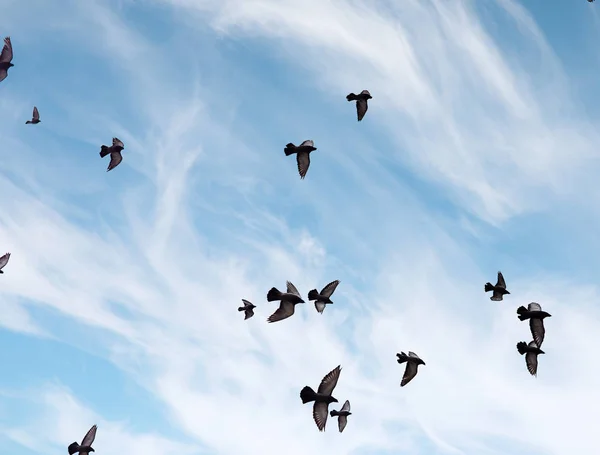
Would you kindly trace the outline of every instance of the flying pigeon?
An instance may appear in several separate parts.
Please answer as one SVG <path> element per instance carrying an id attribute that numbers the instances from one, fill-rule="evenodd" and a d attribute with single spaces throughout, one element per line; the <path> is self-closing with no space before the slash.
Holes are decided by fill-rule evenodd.
<path id="1" fill-rule="evenodd" d="M 351 415 L 350 408 L 350 403 L 347 399 L 340 411 L 331 410 L 330 415 L 331 417 L 338 416 L 338 424 L 339 432 L 342 433 L 347 424 L 347 416 Z"/>
<path id="2" fill-rule="evenodd" d="M 398 359 L 397 360 L 400 365 L 405 362 L 407 363 L 403 377 L 400 386 L 402 387 L 409 383 L 417 374 L 419 364 L 425 365 L 425 362 L 421 359 L 413 351 L 409 351 L 407 356 L 404 352 L 397 354 Z"/>
<path id="3" fill-rule="evenodd" d="M 485 293 L 493 291 L 493 295 L 490 298 L 490 300 L 495 301 L 503 301 L 503 294 L 510 294 L 510 292 L 506 290 L 506 283 L 502 274 L 499 270 L 498 275 L 497 282 L 495 286 L 488 282 L 485 285 Z"/>
<path id="4" fill-rule="evenodd" d="M 10 37 L 4 37 L 4 45 L 1 53 L 0 54 L 0 82 L 4 80 L 7 77 L 9 68 L 15 66 L 11 62 L 13 58 L 13 53 L 11 41 Z"/>
<path id="5" fill-rule="evenodd" d="M 114 168 L 120 164 L 122 160 L 122 156 L 121 152 L 124 148 L 124 144 L 116 137 L 112 139 L 112 146 L 110 147 L 103 145 L 101 146 L 100 157 L 102 158 L 109 154 L 111 155 L 110 163 L 107 169 L 107 172 Z"/>
<path id="6" fill-rule="evenodd" d="M 11 254 L 7 252 L 7 253 L 0 257 L 0 274 L 3 274 L 4 272 L 2 269 L 6 266 L 9 260 Z"/>
<path id="7" fill-rule="evenodd" d="M 39 115 L 39 112 L 36 106 L 34 106 L 32 120 L 30 120 L 26 121 L 26 124 L 37 124 L 41 122 Z"/>
<path id="8" fill-rule="evenodd" d="M 286 156 L 296 153 L 297 155 L 297 163 L 298 169 L 301 179 L 304 179 L 310 165 L 310 152 L 317 150 L 314 146 L 313 140 L 306 140 L 299 145 L 300 146 L 296 146 L 292 143 L 287 144 L 284 150 Z"/>
<path id="9" fill-rule="evenodd" d="M 308 295 L 308 299 L 312 301 L 313 299 L 315 302 L 315 307 L 318 312 L 322 314 L 325 308 L 325 304 L 333 304 L 330 298 L 341 281 L 335 280 L 328 284 L 322 289 L 320 293 L 315 289 L 309 291 Z"/>
<path id="10" fill-rule="evenodd" d="M 287 292 L 283 293 L 274 287 L 269 290 L 267 294 L 267 300 L 268 302 L 280 300 L 279 308 L 266 320 L 270 323 L 279 321 L 287 318 L 293 315 L 295 310 L 295 305 L 301 303 L 305 303 L 296 287 L 291 282 L 287 281 Z"/>
<path id="11" fill-rule="evenodd" d="M 518 318 L 522 321 L 529 319 L 530 330 L 533 338 L 538 347 L 541 347 L 544 340 L 545 331 L 543 319 L 552 315 L 542 310 L 541 306 L 535 302 L 528 303 L 528 309 L 521 305 L 517 310 Z"/>
<path id="12" fill-rule="evenodd" d="M 352 101 L 356 101 L 357 117 L 359 122 L 362 120 L 368 109 L 368 100 L 372 98 L 368 90 L 363 90 L 358 96 L 353 93 L 348 94 L 346 98 L 349 102 Z"/>
<path id="13" fill-rule="evenodd" d="M 68 446 L 69 455 L 73 455 L 79 451 L 79 455 L 87 455 L 91 452 L 96 452 L 91 446 L 94 441 L 96 435 L 97 427 L 96 425 L 93 425 L 83 438 L 81 444 L 74 442 Z"/>
<path id="14" fill-rule="evenodd" d="M 242 299 L 244 306 L 238 308 L 238 311 L 243 311 L 245 312 L 245 316 L 244 320 L 246 320 L 254 316 L 254 311 L 253 311 L 256 306 L 250 302 L 244 299 Z"/>
<path id="15" fill-rule="evenodd" d="M 517 343 L 517 350 L 521 355 L 526 354 L 525 358 L 526 362 L 527 368 L 531 375 L 537 376 L 538 358 L 538 354 L 546 354 L 538 346 L 535 341 L 531 341 L 529 344 L 522 342 Z"/>
<path id="16" fill-rule="evenodd" d="M 311 387 L 306 386 L 301 390 L 300 395 L 303 405 L 314 400 L 313 411 L 313 418 L 319 430 L 324 432 L 328 415 L 328 405 L 333 402 L 338 402 L 338 400 L 331 395 L 337 384 L 341 370 L 341 366 L 338 365 L 337 367 L 326 375 L 321 382 L 316 393 Z"/>

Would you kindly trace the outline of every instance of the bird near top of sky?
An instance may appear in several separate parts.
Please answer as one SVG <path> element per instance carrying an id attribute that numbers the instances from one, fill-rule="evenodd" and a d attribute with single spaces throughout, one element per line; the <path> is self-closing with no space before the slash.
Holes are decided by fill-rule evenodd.
<path id="1" fill-rule="evenodd" d="M 538 455 L 595 454 L 599 364 L 593 361 L 600 339 L 600 298 L 597 282 L 600 165 L 598 57 L 599 13 L 594 2 L 529 0 L 413 0 L 398 2 L 379 0 L 64 0 L 60 2 L 5 0 L 0 11 L 0 69 L 0 249 L 0 308 L 0 454 L 142 453 L 146 455 L 269 454 L 435 455 L 440 454 Z"/>

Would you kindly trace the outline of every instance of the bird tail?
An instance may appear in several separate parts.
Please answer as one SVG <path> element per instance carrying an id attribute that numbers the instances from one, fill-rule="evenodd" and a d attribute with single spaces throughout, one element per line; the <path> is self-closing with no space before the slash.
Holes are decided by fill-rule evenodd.
<path id="1" fill-rule="evenodd" d="M 527 345 L 528 344 L 524 342 L 520 342 L 518 343 L 517 344 L 517 348 L 518 352 L 522 355 L 526 353 Z"/>
<path id="2" fill-rule="evenodd" d="M 238 307 L 238 311 L 243 312 L 241 311 L 245 311 L 245 307 Z"/>
<path id="3" fill-rule="evenodd" d="M 335 410 L 331 410 L 333 411 L 330 411 L 330 415 L 331 417 L 335 417 L 335 416 L 339 415 L 339 412 Z"/>
<path id="4" fill-rule="evenodd" d="M 485 285 L 485 292 L 488 292 L 493 291 L 494 287 L 490 282 L 487 282 Z"/>
<path id="5" fill-rule="evenodd" d="M 524 306 L 520 306 L 517 310 L 518 318 L 522 321 L 526 319 L 528 318 L 523 314 L 527 312 L 527 310 Z"/>
<path id="6" fill-rule="evenodd" d="M 301 390 L 300 395 L 300 397 L 303 403 L 304 404 L 308 402 L 315 401 L 316 397 L 316 393 L 315 392 L 311 387 L 307 386 L 306 386 Z"/>
<path id="7" fill-rule="evenodd" d="M 308 299 L 311 300 L 317 300 L 319 296 L 319 294 L 317 290 L 315 289 L 311 290 L 310 290 L 308 294 Z"/>
<path id="8" fill-rule="evenodd" d="M 267 301 L 272 302 L 270 301 L 274 301 L 281 300 L 282 294 L 283 293 L 276 288 L 274 287 L 268 291 L 267 297 Z"/>
<path id="9" fill-rule="evenodd" d="M 68 453 L 71 455 L 72 455 L 78 452 L 79 450 L 79 444 L 76 442 L 74 442 L 68 446 Z"/>
<path id="10" fill-rule="evenodd" d="M 354 101 L 358 99 L 357 95 L 353 94 L 355 93 L 351 93 L 347 95 L 346 99 L 349 101 Z"/>
<path id="11" fill-rule="evenodd" d="M 408 358 L 408 356 L 403 352 L 398 354 L 397 353 L 398 360 L 397 358 L 398 363 L 402 363 L 407 362 Z"/>
<path id="12" fill-rule="evenodd" d="M 286 156 L 288 156 L 294 153 L 295 153 L 295 147 L 293 143 L 288 143 L 285 148 L 284 151 Z"/>
<path id="13" fill-rule="evenodd" d="M 108 147 L 104 145 L 101 146 L 100 157 L 104 157 L 110 153 L 109 148 L 109 147 Z"/>

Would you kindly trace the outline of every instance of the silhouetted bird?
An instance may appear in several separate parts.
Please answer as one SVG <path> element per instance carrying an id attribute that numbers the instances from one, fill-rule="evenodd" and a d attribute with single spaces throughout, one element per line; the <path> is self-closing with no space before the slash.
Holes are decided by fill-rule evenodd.
<path id="1" fill-rule="evenodd" d="M 299 292 L 291 282 L 287 281 L 287 292 L 283 293 L 274 287 L 269 290 L 267 296 L 267 302 L 281 300 L 279 307 L 267 320 L 270 323 L 279 321 L 287 318 L 293 315 L 295 310 L 295 305 L 301 303 L 305 303 L 301 297 Z"/>
<path id="2" fill-rule="evenodd" d="M 538 358 L 537 358 L 539 354 L 545 354 L 545 352 L 541 350 L 535 342 L 536 341 L 531 341 L 529 344 L 522 342 L 517 343 L 517 350 L 521 355 L 526 354 L 525 358 L 526 362 L 527 368 L 531 375 L 537 376 Z"/>
<path id="3" fill-rule="evenodd" d="M 368 90 L 364 90 L 358 95 L 351 93 L 346 96 L 348 101 L 356 101 L 357 117 L 359 122 L 362 120 L 368 109 L 368 100 L 372 98 Z"/>
<path id="4" fill-rule="evenodd" d="M 97 427 L 96 425 L 93 425 L 83 438 L 81 444 L 74 442 L 68 446 L 68 451 L 70 455 L 73 455 L 79 451 L 79 455 L 86 455 L 90 452 L 96 452 L 91 446 L 93 443 L 96 435 Z"/>
<path id="5" fill-rule="evenodd" d="M 305 140 L 300 146 L 296 146 L 292 143 L 287 144 L 284 150 L 286 156 L 296 153 L 297 155 L 297 163 L 298 169 L 301 179 L 304 179 L 310 165 L 310 153 L 316 149 L 312 140 Z"/>
<path id="6" fill-rule="evenodd" d="M 2 256 L 0 258 L 0 274 L 2 274 L 4 273 L 2 269 L 6 266 L 9 260 L 11 254 L 7 252 Z"/>
<path id="7" fill-rule="evenodd" d="M 425 365 L 425 362 L 421 359 L 413 352 L 410 350 L 407 356 L 404 352 L 397 354 L 398 359 L 397 360 L 400 365 L 405 362 L 407 363 L 403 377 L 400 386 L 402 387 L 409 383 L 417 374 L 418 370 L 418 367 L 420 364 Z"/>
<path id="8" fill-rule="evenodd" d="M 322 314 L 325 308 L 325 304 L 332 304 L 334 303 L 329 299 L 341 281 L 335 280 L 328 284 L 322 289 L 320 293 L 315 289 L 311 290 L 308 294 L 308 298 L 310 301 L 315 300 L 315 307 L 318 312 Z"/>
<path id="9" fill-rule="evenodd" d="M 0 83 L 7 77 L 9 68 L 15 66 L 11 62 L 13 58 L 13 51 L 10 37 L 4 37 L 4 45 L 1 53 L 0 54 Z"/>
<path id="10" fill-rule="evenodd" d="M 250 302 L 244 299 L 242 299 L 244 306 L 238 308 L 238 311 L 243 311 L 245 312 L 245 316 L 244 320 L 246 320 L 253 316 L 254 316 L 254 311 L 253 311 L 256 306 Z"/>
<path id="11" fill-rule="evenodd" d="M 589 2 L 593 2 L 596 0 L 586 0 Z"/>
<path id="12" fill-rule="evenodd" d="M 347 416 L 351 415 L 350 408 L 350 403 L 347 399 L 340 411 L 331 410 L 330 415 L 331 417 L 338 416 L 338 424 L 339 432 L 342 433 L 347 424 Z"/>
<path id="13" fill-rule="evenodd" d="M 316 393 L 311 387 L 306 386 L 301 390 L 300 395 L 303 405 L 314 400 L 313 411 L 313 418 L 319 430 L 324 432 L 328 415 L 328 404 L 334 402 L 338 402 L 338 400 L 332 396 L 332 393 L 337 384 L 341 370 L 341 366 L 338 366 L 326 375 L 321 382 Z"/>
<path id="14" fill-rule="evenodd" d="M 107 172 L 113 169 L 120 164 L 122 160 L 122 156 L 121 152 L 124 148 L 124 143 L 117 138 L 113 138 L 111 147 L 104 145 L 101 146 L 100 157 L 102 158 L 109 154 L 111 155 L 110 163 L 107 169 Z"/>
<path id="15" fill-rule="evenodd" d="M 30 120 L 26 121 L 26 124 L 37 124 L 41 122 L 38 109 L 34 105 L 32 120 Z"/>
<path id="16" fill-rule="evenodd" d="M 497 282 L 495 286 L 488 282 L 485 285 L 485 292 L 493 291 L 493 295 L 490 298 L 490 300 L 495 301 L 503 301 L 503 294 L 510 294 L 510 292 L 506 290 L 506 283 L 502 274 L 499 270 L 498 275 Z"/>
<path id="17" fill-rule="evenodd" d="M 542 310 L 541 306 L 535 302 L 530 302 L 527 308 L 520 306 L 517 310 L 518 318 L 522 321 L 529 319 L 530 330 L 533 338 L 538 347 L 541 347 L 544 340 L 545 330 L 543 319 L 552 315 Z"/>

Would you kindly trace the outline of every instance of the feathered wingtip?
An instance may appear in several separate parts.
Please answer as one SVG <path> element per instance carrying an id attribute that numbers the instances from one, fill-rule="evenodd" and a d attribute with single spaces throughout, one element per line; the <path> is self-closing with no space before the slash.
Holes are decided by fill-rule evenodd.
<path id="1" fill-rule="evenodd" d="M 488 292 L 493 291 L 494 287 L 490 282 L 487 282 L 485 285 L 485 292 Z"/>
<path id="2" fill-rule="evenodd" d="M 518 342 L 516 346 L 519 353 L 522 355 L 526 353 L 527 345 L 527 343 L 523 342 Z"/>
<path id="3" fill-rule="evenodd" d="M 308 386 L 306 386 L 301 390 L 300 395 L 300 397 L 302 401 L 303 404 L 308 403 L 306 402 L 314 401 L 316 397 L 316 394 L 312 388 Z"/>
<path id="4" fill-rule="evenodd" d="M 518 318 L 522 321 L 526 319 L 527 318 L 523 315 L 528 311 L 524 306 L 520 306 L 517 310 Z"/>
<path id="5" fill-rule="evenodd" d="M 73 455 L 78 452 L 79 446 L 80 445 L 76 442 L 74 442 L 68 446 L 68 453 L 71 455 Z"/>
<path id="6" fill-rule="evenodd" d="M 315 289 L 308 291 L 308 299 L 311 300 L 317 300 L 319 296 L 319 294 L 317 290 Z"/>
<path id="7" fill-rule="evenodd" d="M 109 151 L 109 147 L 105 146 L 107 145 L 103 145 L 101 146 L 100 157 L 102 157 L 102 158 L 106 156 L 110 153 Z"/>
<path id="8" fill-rule="evenodd" d="M 357 100 L 357 95 L 353 93 L 351 93 L 346 96 L 347 101 L 353 101 Z"/>
<path id="9" fill-rule="evenodd" d="M 400 364 L 405 362 L 408 360 L 408 356 L 403 352 L 396 354 L 398 358 L 397 360 Z"/>
<path id="10" fill-rule="evenodd" d="M 272 301 L 276 301 L 281 299 L 282 294 L 283 293 L 276 288 L 274 287 L 268 291 L 267 296 L 267 301 L 271 302 Z"/>

